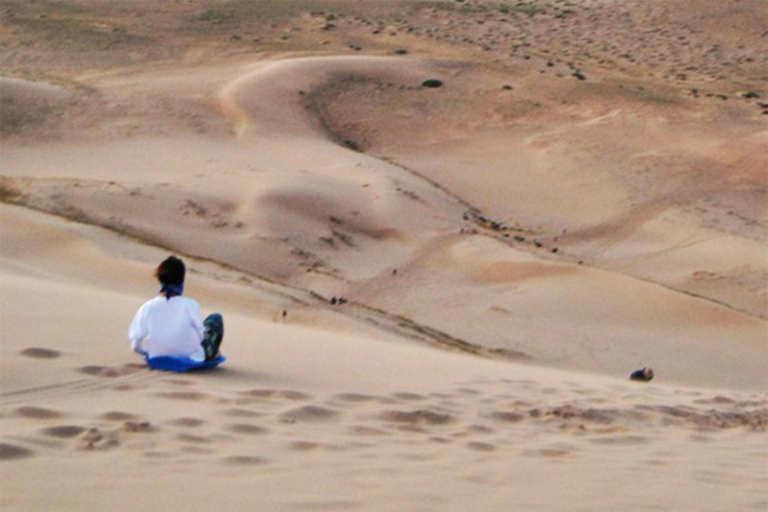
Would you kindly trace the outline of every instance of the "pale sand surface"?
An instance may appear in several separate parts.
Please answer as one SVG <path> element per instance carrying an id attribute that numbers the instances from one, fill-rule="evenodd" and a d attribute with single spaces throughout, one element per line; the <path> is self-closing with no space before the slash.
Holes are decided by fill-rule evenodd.
<path id="1" fill-rule="evenodd" d="M 287 2 L 137 2 L 6 2 L 2 8 L 0 222 L 0 502 L 2 510 L 584 510 L 766 510 L 768 506 L 768 260 L 766 253 L 768 134 L 765 37 L 764 2 L 548 2 L 285 1 Z M 125 333 L 135 309 L 156 291 L 152 268 L 172 251 L 188 261 L 187 294 L 226 318 L 225 364 L 214 372 L 180 375 L 148 371 L 129 351 Z M 629 382 L 628 373 L 648 364 L 657 372 L 651 384 Z M 427 77 L 444 81 L 439 89 L 421 87 Z M 343 307 L 330 305 L 332 295 L 350 299 Z"/>

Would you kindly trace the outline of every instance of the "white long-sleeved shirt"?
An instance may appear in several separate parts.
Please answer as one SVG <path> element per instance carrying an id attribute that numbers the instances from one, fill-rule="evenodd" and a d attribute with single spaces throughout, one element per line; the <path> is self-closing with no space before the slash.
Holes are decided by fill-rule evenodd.
<path id="1" fill-rule="evenodd" d="M 204 334 L 204 329 L 201 319 L 201 312 L 199 304 L 194 300 L 180 296 L 174 296 L 169 300 L 164 296 L 158 296 L 143 304 L 138 310 L 131 323 L 128 334 L 132 350 L 151 357 L 162 355 L 176 355 L 187 356 L 196 361 L 205 361 L 205 353 L 201 344 Z"/>

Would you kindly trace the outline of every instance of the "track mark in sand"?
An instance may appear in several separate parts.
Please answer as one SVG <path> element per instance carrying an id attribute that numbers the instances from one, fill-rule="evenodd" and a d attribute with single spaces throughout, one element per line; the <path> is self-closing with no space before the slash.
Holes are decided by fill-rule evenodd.
<path id="1" fill-rule="evenodd" d="M 27 357 L 38 359 L 53 359 L 61 357 L 61 353 L 55 350 L 37 347 L 31 347 L 21 351 L 20 354 Z"/>
<path id="2" fill-rule="evenodd" d="M 0 461 L 8 461 L 28 458 L 34 456 L 34 452 L 26 448 L 11 444 L 5 443 L 0 443 Z"/>
<path id="3" fill-rule="evenodd" d="M 44 408 L 32 407 L 20 407 L 16 409 L 16 413 L 23 418 L 43 420 L 51 420 L 60 418 L 64 415 L 56 411 Z"/>
<path id="4" fill-rule="evenodd" d="M 204 393 L 191 391 L 187 392 L 168 392 L 156 393 L 155 396 L 168 399 L 190 401 L 200 401 L 205 399 L 209 397 L 210 395 Z"/>
<path id="5" fill-rule="evenodd" d="M 79 436 L 86 432 L 88 428 L 78 425 L 62 425 L 60 426 L 54 426 L 43 429 L 43 433 L 47 436 L 64 439 L 71 439 Z"/>
<path id="6" fill-rule="evenodd" d="M 87 366 L 80 369 L 80 371 L 92 376 L 103 377 L 110 377 L 97 379 L 88 378 L 31 388 L 0 394 L 4 406 L 63 397 L 72 395 L 111 389 L 134 389 L 128 383 L 153 379 L 158 377 L 142 369 L 147 368 L 142 365 L 126 365 L 116 368 L 112 368 L 100 366 Z"/>
<path id="7" fill-rule="evenodd" d="M 314 405 L 305 406 L 290 410 L 285 412 L 280 415 L 280 421 L 290 423 L 313 421 L 326 421 L 335 419 L 341 415 L 339 411 L 332 409 Z"/>
<path id="8" fill-rule="evenodd" d="M 228 431 L 239 434 L 252 435 L 265 435 L 271 432 L 267 429 L 257 425 L 242 423 L 238 424 L 231 424 L 226 427 Z"/>
<path id="9" fill-rule="evenodd" d="M 262 465 L 268 462 L 266 459 L 260 457 L 254 456 L 248 456 L 239 455 L 235 456 L 231 456 L 223 458 L 222 460 L 225 464 L 230 465 L 243 466 L 258 465 Z"/>

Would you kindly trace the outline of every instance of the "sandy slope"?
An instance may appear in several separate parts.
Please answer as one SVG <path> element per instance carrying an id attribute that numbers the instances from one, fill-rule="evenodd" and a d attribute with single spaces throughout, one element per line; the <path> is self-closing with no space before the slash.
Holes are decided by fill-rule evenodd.
<path id="1" fill-rule="evenodd" d="M 276 292 L 232 278 L 232 272 L 190 260 L 190 292 L 201 299 L 204 310 L 227 303 L 227 364 L 213 373 L 181 376 L 149 372 L 123 354 L 125 320 L 154 287 L 137 273 L 148 274 L 162 250 L 137 245 L 109 233 L 77 228 L 64 221 L 4 206 L 2 222 L 26 225 L 24 232 L 3 232 L 3 249 L 23 242 L 30 232 L 49 235 L 49 251 L 67 256 L 53 265 L 3 251 L 2 375 L 3 379 L 2 504 L 4 510 L 78 509 L 161 510 L 171 506 L 203 511 L 216 506 L 242 510 L 466 510 L 469 506 L 502 511 L 512 506 L 541 511 L 566 506 L 576 510 L 724 509 L 757 510 L 764 508 L 765 475 L 752 469 L 764 459 L 765 397 L 759 394 L 632 384 L 619 380 L 500 362 L 405 343 L 380 332 L 375 336 L 322 308 L 297 314 L 291 305 L 287 320 L 268 318 L 269 306 L 287 300 Z M 134 286 L 124 284 L 135 273 Z"/>
<path id="2" fill-rule="evenodd" d="M 9 0 L 0 10 L 4 33 L 0 86 L 3 144 L 0 156 L 0 488 L 2 510 L 183 509 L 286 510 L 765 510 L 768 363 L 766 232 L 766 91 L 757 1 L 693 3 L 530 0 L 515 5 L 477 0 L 418 3 L 398 1 L 167 3 L 29 3 Z M 149 372 L 128 352 L 124 334 L 133 311 L 156 290 L 151 269 L 170 252 L 181 253 L 190 265 L 187 293 L 226 316 L 226 366 L 212 373 L 180 376 Z M 627 382 L 629 371 L 652 365 L 658 377 L 649 385 Z M 440 89 L 421 86 L 427 77 L 444 81 Z M 331 306 L 332 296 L 349 298 L 344 306 Z"/>

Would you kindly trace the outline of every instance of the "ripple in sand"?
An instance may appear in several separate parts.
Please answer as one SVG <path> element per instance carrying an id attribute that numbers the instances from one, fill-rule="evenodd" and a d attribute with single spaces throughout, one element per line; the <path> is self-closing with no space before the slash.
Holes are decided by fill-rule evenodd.
<path id="1" fill-rule="evenodd" d="M 32 457 L 34 454 L 34 452 L 26 448 L 6 443 L 0 443 L 0 460 L 4 461 L 17 460 Z"/>
<path id="2" fill-rule="evenodd" d="M 388 411 L 381 414 L 380 418 L 386 421 L 398 423 L 415 424 L 444 425 L 452 422 L 453 418 L 447 414 L 426 410 L 417 410 L 413 411 Z"/>
<path id="3" fill-rule="evenodd" d="M 26 418 L 33 419 L 48 420 L 61 418 L 63 415 L 59 412 L 43 408 L 33 407 L 21 407 L 16 409 L 16 413 L 20 416 Z"/>
<path id="4" fill-rule="evenodd" d="M 20 352 L 21 355 L 28 357 L 39 359 L 54 359 L 60 357 L 61 353 L 55 350 L 48 349 L 44 348 L 34 347 L 30 347 Z"/>
<path id="5" fill-rule="evenodd" d="M 43 429 L 43 434 L 53 437 L 67 439 L 76 437 L 82 434 L 87 430 L 85 427 L 77 425 L 63 425 L 61 426 L 54 426 Z"/>
<path id="6" fill-rule="evenodd" d="M 263 427 L 255 425 L 249 424 L 233 424 L 227 426 L 227 430 L 238 434 L 255 435 L 264 435 L 269 433 L 269 430 Z"/>
<path id="7" fill-rule="evenodd" d="M 304 421 L 323 421 L 333 419 L 339 416 L 341 412 L 331 409 L 313 405 L 308 405 L 287 411 L 280 415 L 281 420 L 289 422 Z"/>

